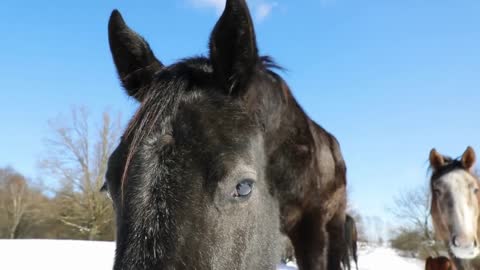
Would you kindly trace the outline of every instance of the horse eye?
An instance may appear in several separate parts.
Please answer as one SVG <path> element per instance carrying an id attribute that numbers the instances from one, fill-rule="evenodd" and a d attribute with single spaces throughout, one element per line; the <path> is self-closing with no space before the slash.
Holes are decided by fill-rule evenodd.
<path id="1" fill-rule="evenodd" d="M 112 199 L 109 189 L 108 191 L 108 187 L 107 182 L 104 182 L 104 183 L 100 189 L 101 194 L 102 193 L 106 193 L 107 196 L 111 201 Z"/>
<path id="2" fill-rule="evenodd" d="M 478 188 L 475 188 L 474 191 L 475 194 L 477 194 L 479 190 Z"/>
<path id="3" fill-rule="evenodd" d="M 437 188 L 434 188 L 433 191 L 436 195 L 440 195 L 441 194 L 441 190 Z"/>
<path id="4" fill-rule="evenodd" d="M 244 179 L 236 185 L 236 189 L 234 193 L 234 197 L 239 198 L 248 198 L 250 195 L 253 189 L 254 180 L 250 179 Z"/>
<path id="5" fill-rule="evenodd" d="M 107 192 L 108 194 L 108 187 L 107 182 L 104 182 L 102 186 L 99 191 L 102 192 Z"/>

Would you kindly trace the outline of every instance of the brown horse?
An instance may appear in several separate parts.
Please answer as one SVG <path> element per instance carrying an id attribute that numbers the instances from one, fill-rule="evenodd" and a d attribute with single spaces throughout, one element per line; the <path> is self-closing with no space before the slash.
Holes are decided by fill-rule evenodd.
<path id="1" fill-rule="evenodd" d="M 427 258 L 425 266 L 425 270 L 456 270 L 455 266 L 449 258 L 442 256 L 440 257 L 435 257 L 437 258 L 429 257 Z"/>
<path id="2" fill-rule="evenodd" d="M 460 159 L 454 159 L 440 154 L 433 148 L 430 153 L 430 163 L 432 170 L 430 185 L 432 195 L 431 198 L 431 214 L 436 236 L 440 240 L 444 241 L 448 247 L 452 258 L 459 270 L 469 268 L 466 260 L 474 258 L 479 255 L 479 247 L 478 243 L 480 228 L 478 225 L 480 217 L 479 204 L 480 200 L 479 187 L 479 181 L 472 171 L 475 163 L 475 151 L 469 146 Z"/>
<path id="3" fill-rule="evenodd" d="M 270 58 L 259 55 L 253 22 L 245 0 L 227 0 L 225 9 L 210 35 L 208 56 L 190 58 L 168 65 L 157 59 L 147 42 L 127 25 L 118 11 L 112 12 L 109 23 L 109 43 L 115 65 L 126 93 L 140 102 L 138 110 L 130 122 L 119 145 L 110 157 L 106 187 L 114 203 L 117 231 L 115 269 L 239 269 L 273 269 L 280 260 L 280 231 L 292 240 L 300 270 L 339 270 L 343 242 L 346 199 L 346 167 L 337 140 L 304 113 L 284 80 L 273 70 L 277 67 Z"/>

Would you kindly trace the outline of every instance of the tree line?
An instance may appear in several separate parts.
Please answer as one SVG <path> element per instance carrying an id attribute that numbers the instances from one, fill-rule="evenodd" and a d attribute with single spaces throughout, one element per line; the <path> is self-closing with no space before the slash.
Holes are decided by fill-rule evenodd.
<path id="1" fill-rule="evenodd" d="M 13 168 L 9 167 L 0 168 L 0 238 L 36 238 L 102 240 L 114 240 L 114 226 L 112 205 L 108 197 L 99 191 L 104 182 L 104 176 L 107 170 L 108 158 L 118 141 L 121 129 L 119 116 L 114 117 L 110 112 L 104 112 L 99 123 L 93 123 L 86 108 L 73 108 L 68 117 L 60 118 L 49 121 L 49 134 L 45 140 L 45 150 L 39 162 L 39 168 L 44 178 L 41 182 L 29 179 Z"/>

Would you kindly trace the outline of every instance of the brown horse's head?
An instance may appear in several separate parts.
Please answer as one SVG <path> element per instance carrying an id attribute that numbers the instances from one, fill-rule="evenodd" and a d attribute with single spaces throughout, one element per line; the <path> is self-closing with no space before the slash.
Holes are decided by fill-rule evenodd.
<path id="1" fill-rule="evenodd" d="M 432 175 L 430 184 L 432 195 L 431 211 L 434 227 L 438 238 L 448 243 L 450 249 L 456 257 L 464 259 L 470 259 L 475 257 L 480 253 L 478 242 L 478 222 L 480 213 L 479 206 L 479 183 L 472 171 L 475 161 L 475 154 L 472 148 L 469 146 L 460 159 L 453 159 L 443 156 L 434 149 L 431 150 L 430 157 L 430 163 L 432 170 Z"/>
<path id="2" fill-rule="evenodd" d="M 449 258 L 443 256 L 435 258 L 431 257 L 427 257 L 426 263 L 425 270 L 455 270 L 455 266 Z"/>

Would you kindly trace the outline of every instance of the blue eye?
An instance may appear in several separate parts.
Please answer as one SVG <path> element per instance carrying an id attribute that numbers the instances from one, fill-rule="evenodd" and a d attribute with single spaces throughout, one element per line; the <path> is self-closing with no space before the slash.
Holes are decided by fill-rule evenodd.
<path id="1" fill-rule="evenodd" d="M 234 197 L 241 198 L 248 198 L 250 195 L 253 189 L 254 180 L 250 179 L 244 179 L 236 185 L 236 189 L 234 193 Z"/>

